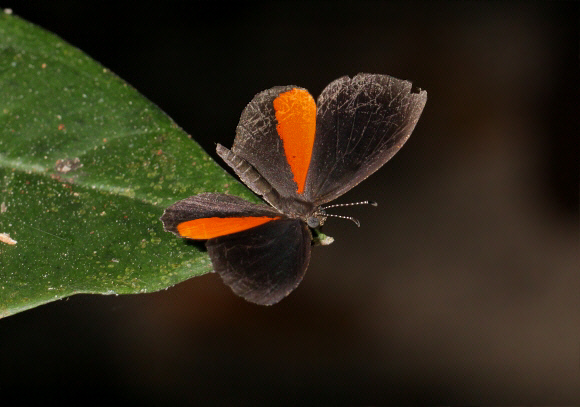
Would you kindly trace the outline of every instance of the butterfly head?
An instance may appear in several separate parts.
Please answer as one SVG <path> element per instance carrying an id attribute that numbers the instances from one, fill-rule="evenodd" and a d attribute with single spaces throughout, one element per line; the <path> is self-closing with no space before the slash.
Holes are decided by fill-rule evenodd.
<path id="1" fill-rule="evenodd" d="M 378 203 L 374 201 L 362 201 L 360 202 L 349 203 L 341 204 L 336 204 L 324 206 L 320 206 L 306 219 L 307 223 L 310 228 L 315 229 L 321 227 L 324 223 L 328 217 L 332 217 L 350 220 L 360 227 L 360 222 L 355 217 L 327 213 L 326 210 L 331 208 L 340 207 L 360 205 L 367 205 L 378 206 Z"/>

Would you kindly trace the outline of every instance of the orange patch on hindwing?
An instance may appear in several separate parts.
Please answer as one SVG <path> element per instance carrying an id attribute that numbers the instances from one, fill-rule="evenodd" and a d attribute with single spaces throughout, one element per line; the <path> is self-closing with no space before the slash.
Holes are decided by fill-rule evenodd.
<path id="1" fill-rule="evenodd" d="M 306 178 L 312 155 L 312 151 L 315 137 L 316 123 L 316 104 L 313 98 L 306 90 L 294 88 L 292 90 L 282 93 L 273 101 L 277 122 L 277 132 L 283 142 L 285 155 L 292 171 L 294 179 L 297 185 L 297 194 L 303 194 Z"/>

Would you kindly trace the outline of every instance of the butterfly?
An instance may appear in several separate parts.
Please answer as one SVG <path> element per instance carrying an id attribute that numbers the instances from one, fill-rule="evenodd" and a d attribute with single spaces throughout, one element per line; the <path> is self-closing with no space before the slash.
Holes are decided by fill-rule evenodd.
<path id="1" fill-rule="evenodd" d="M 255 304 L 271 305 L 280 301 L 296 288 L 303 278 L 309 263 L 313 243 L 319 235 L 320 227 L 329 215 L 325 210 L 336 205 L 325 205 L 342 195 L 376 171 L 398 151 L 410 136 L 426 104 L 427 94 L 424 90 L 413 91 L 411 83 L 385 75 L 360 73 L 352 78 L 345 76 L 330 83 L 323 91 L 316 102 L 307 90 L 296 86 L 273 87 L 256 95 L 242 112 L 231 151 L 218 143 L 217 153 L 252 191 L 263 198 L 268 204 L 252 203 L 236 196 L 216 193 L 204 193 L 181 200 L 168 207 L 161 218 L 165 230 L 183 238 L 204 240 L 214 269 L 234 293 Z"/>

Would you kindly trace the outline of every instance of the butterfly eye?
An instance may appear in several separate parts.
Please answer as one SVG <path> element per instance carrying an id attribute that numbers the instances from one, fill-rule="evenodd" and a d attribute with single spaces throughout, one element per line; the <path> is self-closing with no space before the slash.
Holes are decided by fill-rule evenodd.
<path id="1" fill-rule="evenodd" d="M 321 224 L 320 218 L 316 216 L 311 216 L 307 218 L 307 223 L 309 227 L 314 229 L 319 227 Z"/>

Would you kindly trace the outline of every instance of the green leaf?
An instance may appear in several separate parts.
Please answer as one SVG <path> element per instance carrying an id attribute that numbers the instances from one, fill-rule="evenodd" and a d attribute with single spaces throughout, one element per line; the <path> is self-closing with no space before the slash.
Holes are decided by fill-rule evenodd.
<path id="1" fill-rule="evenodd" d="M 233 193 L 253 200 L 254 196 L 224 171 L 161 110 L 108 70 L 59 38 L 23 20 L 0 11 L 0 233 L 8 243 L 7 235 L 18 243 L 11 245 L 0 241 L 0 317 L 8 315 L 77 293 L 123 294 L 148 292 L 166 288 L 191 277 L 211 272 L 211 264 L 205 252 L 165 231 L 159 219 L 165 208 L 175 201 L 204 191 Z"/>

